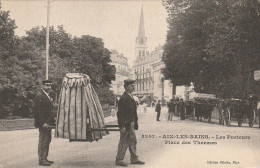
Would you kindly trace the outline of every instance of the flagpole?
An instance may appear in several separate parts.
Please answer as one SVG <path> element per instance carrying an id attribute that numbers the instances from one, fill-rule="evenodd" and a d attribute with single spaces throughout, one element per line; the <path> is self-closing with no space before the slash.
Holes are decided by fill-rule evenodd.
<path id="1" fill-rule="evenodd" d="M 48 76 L 48 65 L 49 61 L 48 63 L 49 57 L 49 25 L 50 9 L 50 0 L 47 0 L 47 20 L 46 35 L 46 79 L 47 81 L 49 77 Z"/>

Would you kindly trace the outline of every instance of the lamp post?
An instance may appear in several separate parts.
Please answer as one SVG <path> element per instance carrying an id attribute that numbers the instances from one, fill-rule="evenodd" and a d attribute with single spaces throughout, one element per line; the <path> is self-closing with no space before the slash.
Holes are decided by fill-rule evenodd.
<path id="1" fill-rule="evenodd" d="M 50 0 L 47 0 L 47 20 L 46 35 L 46 79 L 47 81 L 49 77 L 48 76 L 48 67 L 49 53 L 49 24 L 50 10 Z"/>

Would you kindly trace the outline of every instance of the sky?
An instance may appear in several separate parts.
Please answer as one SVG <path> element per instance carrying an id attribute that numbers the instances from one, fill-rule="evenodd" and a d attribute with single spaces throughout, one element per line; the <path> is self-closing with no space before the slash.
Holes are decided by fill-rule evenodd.
<path id="1" fill-rule="evenodd" d="M 51 0 L 50 17 L 50 26 L 63 25 L 66 32 L 74 36 L 80 37 L 82 35 L 89 35 L 102 38 L 106 48 L 110 49 L 116 49 L 119 53 L 123 53 L 124 56 L 128 58 L 128 62 L 130 66 L 133 65 L 133 61 L 135 60 L 135 42 L 138 32 L 141 10 L 142 4 L 143 6 L 145 31 L 147 39 L 148 50 L 151 51 L 155 49 L 159 44 L 163 45 L 165 42 L 167 30 L 167 24 L 166 20 L 167 16 L 167 12 L 163 6 L 161 0 L 146 0 L 142 1 L 132 0 L 116 0 L 118 1 L 110 0 L 97 0 L 99 1 L 81 0 L 68 1 L 62 0 Z M 10 11 L 10 17 L 15 20 L 15 22 L 18 28 L 15 31 L 16 35 L 21 36 L 26 35 L 26 31 L 37 26 L 46 26 L 47 22 L 47 0 L 2 0 L 2 10 Z"/>

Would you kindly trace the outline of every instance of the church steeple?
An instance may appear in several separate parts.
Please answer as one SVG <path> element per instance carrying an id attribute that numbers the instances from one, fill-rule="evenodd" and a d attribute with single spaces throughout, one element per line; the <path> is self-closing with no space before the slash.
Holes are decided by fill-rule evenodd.
<path id="1" fill-rule="evenodd" d="M 142 5 L 141 12 L 140 21 L 139 26 L 138 37 L 145 37 L 145 33 L 144 22 L 143 10 L 143 6 Z"/>
<path id="2" fill-rule="evenodd" d="M 136 37 L 136 55 L 137 57 L 141 57 L 146 55 L 146 53 L 147 45 L 146 47 L 147 37 L 145 35 L 144 17 L 143 10 L 143 5 L 142 5 L 140 18 L 139 27 L 138 33 L 138 37 Z"/>

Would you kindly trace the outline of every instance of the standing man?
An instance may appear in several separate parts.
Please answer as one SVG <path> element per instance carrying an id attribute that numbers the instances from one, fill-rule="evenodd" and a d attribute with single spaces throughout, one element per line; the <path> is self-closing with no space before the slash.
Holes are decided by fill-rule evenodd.
<path id="1" fill-rule="evenodd" d="M 172 121 L 172 118 L 175 110 L 174 97 L 173 100 L 172 98 L 168 104 L 168 114 L 169 112 L 168 117 L 168 121 Z"/>
<path id="2" fill-rule="evenodd" d="M 131 164 L 140 164 L 142 165 L 146 163 L 141 161 L 140 161 L 136 153 L 136 146 L 137 142 L 135 132 L 138 128 L 137 106 L 134 99 L 132 95 L 132 93 L 134 90 L 134 80 L 125 80 L 124 83 L 125 92 L 123 94 L 120 98 L 118 105 L 118 110 L 117 115 L 118 119 L 118 123 L 120 130 L 120 139 L 119 141 L 117 154 L 115 164 L 121 166 L 127 167 L 127 164 L 123 162 L 123 160 L 127 149 L 128 147 L 131 155 Z"/>
<path id="3" fill-rule="evenodd" d="M 35 127 L 40 129 L 39 130 L 39 138 L 38 151 L 39 165 L 44 166 L 49 166 L 55 162 L 47 160 L 49 150 L 49 146 L 51 141 L 51 130 L 50 126 L 56 125 L 55 124 L 54 118 L 52 112 L 53 108 L 52 99 L 49 94 L 51 93 L 51 88 L 52 82 L 49 80 L 45 80 L 43 81 L 42 82 L 42 87 L 41 92 L 37 97 L 35 101 L 34 118 L 35 116 Z"/>
<path id="4" fill-rule="evenodd" d="M 157 121 L 161 121 L 158 119 L 160 119 L 161 109 L 160 101 L 159 99 L 156 105 L 155 111 L 157 112 L 157 119 L 156 117 Z"/>

